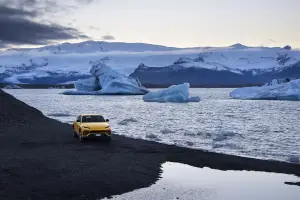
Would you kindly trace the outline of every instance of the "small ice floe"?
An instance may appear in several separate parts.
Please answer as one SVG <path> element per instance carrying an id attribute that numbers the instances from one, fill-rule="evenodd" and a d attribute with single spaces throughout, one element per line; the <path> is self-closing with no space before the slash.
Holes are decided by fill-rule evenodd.
<path id="1" fill-rule="evenodd" d="M 197 135 L 194 133 L 189 131 L 185 131 L 187 132 L 184 132 L 184 136 L 195 137 Z"/>
<path id="2" fill-rule="evenodd" d="M 151 133 L 152 134 L 146 134 L 146 138 L 156 140 L 158 139 L 157 135 L 155 135 Z"/>
<path id="3" fill-rule="evenodd" d="M 119 122 L 118 124 L 121 125 L 128 125 L 128 124 L 133 122 L 137 122 L 137 120 L 133 118 L 128 118 L 126 119 L 125 119 Z"/>
<path id="4" fill-rule="evenodd" d="M 291 163 L 300 164 L 300 160 L 299 156 L 294 155 L 290 155 L 287 161 Z"/>
<path id="5" fill-rule="evenodd" d="M 263 100 L 300 100 L 300 79 L 291 80 L 289 79 L 278 80 L 276 79 L 272 81 L 272 82 L 260 87 L 252 87 L 240 88 L 236 89 L 230 93 L 230 97 L 234 98 L 235 99 L 242 99 Z"/>
<path id="6" fill-rule="evenodd" d="M 188 83 L 182 83 L 184 84 L 174 85 L 169 87 L 169 88 L 158 91 L 150 92 L 145 95 L 144 94 L 143 100 L 146 102 L 162 102 L 160 103 L 167 102 L 175 102 L 179 103 L 192 102 L 199 102 L 200 100 L 200 96 L 190 97 L 189 90 L 190 84 Z"/>
<path id="7" fill-rule="evenodd" d="M 234 143 L 227 143 L 223 144 L 213 143 L 212 146 L 213 149 L 225 148 L 228 149 L 241 149 L 241 147 Z"/>
<path id="8" fill-rule="evenodd" d="M 174 133 L 176 132 L 168 128 L 164 128 L 166 129 L 162 129 L 161 132 L 163 134 L 169 134 Z"/>
<path id="9" fill-rule="evenodd" d="M 110 67 L 105 64 L 106 59 L 101 59 L 97 61 L 91 62 L 89 63 L 93 66 L 90 70 L 91 78 L 75 81 L 74 85 L 77 91 L 71 90 L 61 93 L 67 95 L 101 95 L 105 94 L 110 95 L 114 94 L 123 95 L 143 95 L 149 92 L 145 87 L 143 87 L 137 78 L 135 78 L 121 74 L 114 70 Z"/>
<path id="10" fill-rule="evenodd" d="M 55 117 L 66 117 L 73 116 L 67 113 L 51 113 L 46 116 Z"/>
<path id="11" fill-rule="evenodd" d="M 3 88 L 6 89 L 21 89 L 23 88 L 19 86 L 14 84 L 11 84 L 7 85 Z"/>
<path id="12" fill-rule="evenodd" d="M 188 141 L 186 141 L 186 145 L 189 146 L 194 146 L 194 142 Z"/>
<path id="13" fill-rule="evenodd" d="M 213 140 L 214 141 L 216 142 L 223 141 L 234 137 L 239 134 L 235 133 L 235 132 L 224 131 L 226 132 L 222 132 L 218 134 L 217 134 Z"/>

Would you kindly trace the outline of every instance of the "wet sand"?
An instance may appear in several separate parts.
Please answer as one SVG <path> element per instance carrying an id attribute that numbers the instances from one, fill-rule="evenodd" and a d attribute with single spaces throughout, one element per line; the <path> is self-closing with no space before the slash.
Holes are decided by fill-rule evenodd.
<path id="1" fill-rule="evenodd" d="M 273 172 L 300 175 L 300 165 L 274 161 L 261 160 L 208 152 L 152 142 L 143 140 L 127 138 L 119 135 L 114 135 L 111 144 L 99 141 L 89 141 L 85 143 L 80 143 L 72 137 L 72 127 L 68 125 L 46 117 L 39 111 L 31 107 L 0 90 L 0 192 L 0 199 L 7 200 L 25 199 L 30 200 L 66 200 L 70 199 L 77 200 L 95 199 L 120 194 L 151 185 L 158 179 L 161 172 L 160 168 L 161 164 L 168 161 L 187 164 L 197 167 L 208 167 L 223 170 L 247 170 Z"/>

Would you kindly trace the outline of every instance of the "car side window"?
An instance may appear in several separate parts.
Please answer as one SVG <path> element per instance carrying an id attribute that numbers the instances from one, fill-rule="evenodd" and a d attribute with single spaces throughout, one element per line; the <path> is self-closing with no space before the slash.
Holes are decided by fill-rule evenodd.
<path id="1" fill-rule="evenodd" d="M 80 116 L 78 116 L 76 120 L 76 122 L 80 122 Z"/>

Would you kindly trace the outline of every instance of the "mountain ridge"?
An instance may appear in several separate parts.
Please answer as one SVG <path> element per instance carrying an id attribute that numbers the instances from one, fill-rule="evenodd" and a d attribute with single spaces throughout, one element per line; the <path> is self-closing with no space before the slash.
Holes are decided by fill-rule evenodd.
<path id="1" fill-rule="evenodd" d="M 90 76 L 89 71 L 91 62 L 105 57 L 107 64 L 116 70 L 127 75 L 131 74 L 142 66 L 145 68 L 153 67 L 158 71 L 165 70 L 172 71 L 172 78 L 164 77 L 175 83 L 176 81 L 171 80 L 179 70 L 187 76 L 189 72 L 193 71 L 198 74 L 198 79 L 206 79 L 199 73 L 206 74 L 210 74 L 210 78 L 222 80 L 228 79 L 237 80 L 237 82 L 231 84 L 253 84 L 262 83 L 262 81 L 269 81 L 268 78 L 257 78 L 260 77 L 275 77 L 269 74 L 283 74 L 291 76 L 293 71 L 297 76 L 298 68 L 293 65 L 300 61 L 300 51 L 276 47 L 275 48 L 261 47 L 249 47 L 239 43 L 226 47 L 205 47 L 183 48 L 170 47 L 141 43 L 129 43 L 94 41 L 86 41 L 79 43 L 64 43 L 59 45 L 55 45 L 32 49 L 28 49 L 10 50 L 0 53 L 0 82 L 4 82 L 18 84 L 55 84 L 68 83 Z M 197 79 L 193 73 L 190 79 L 178 77 L 178 81 L 183 80 L 194 82 Z M 289 66 L 293 66 L 292 69 L 286 70 Z M 141 71 L 139 73 L 133 75 L 141 76 Z M 242 81 L 238 79 L 250 79 Z M 214 84 L 220 84 L 218 80 Z M 149 73 L 150 78 L 152 73 Z"/>

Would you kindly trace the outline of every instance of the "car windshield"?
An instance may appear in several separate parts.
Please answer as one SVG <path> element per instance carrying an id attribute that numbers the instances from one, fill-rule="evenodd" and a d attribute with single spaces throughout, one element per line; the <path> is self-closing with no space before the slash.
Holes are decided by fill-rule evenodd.
<path id="1" fill-rule="evenodd" d="M 91 116 L 84 116 L 82 117 L 82 121 L 83 123 L 96 122 L 105 122 L 105 119 L 100 115 L 93 115 Z"/>

